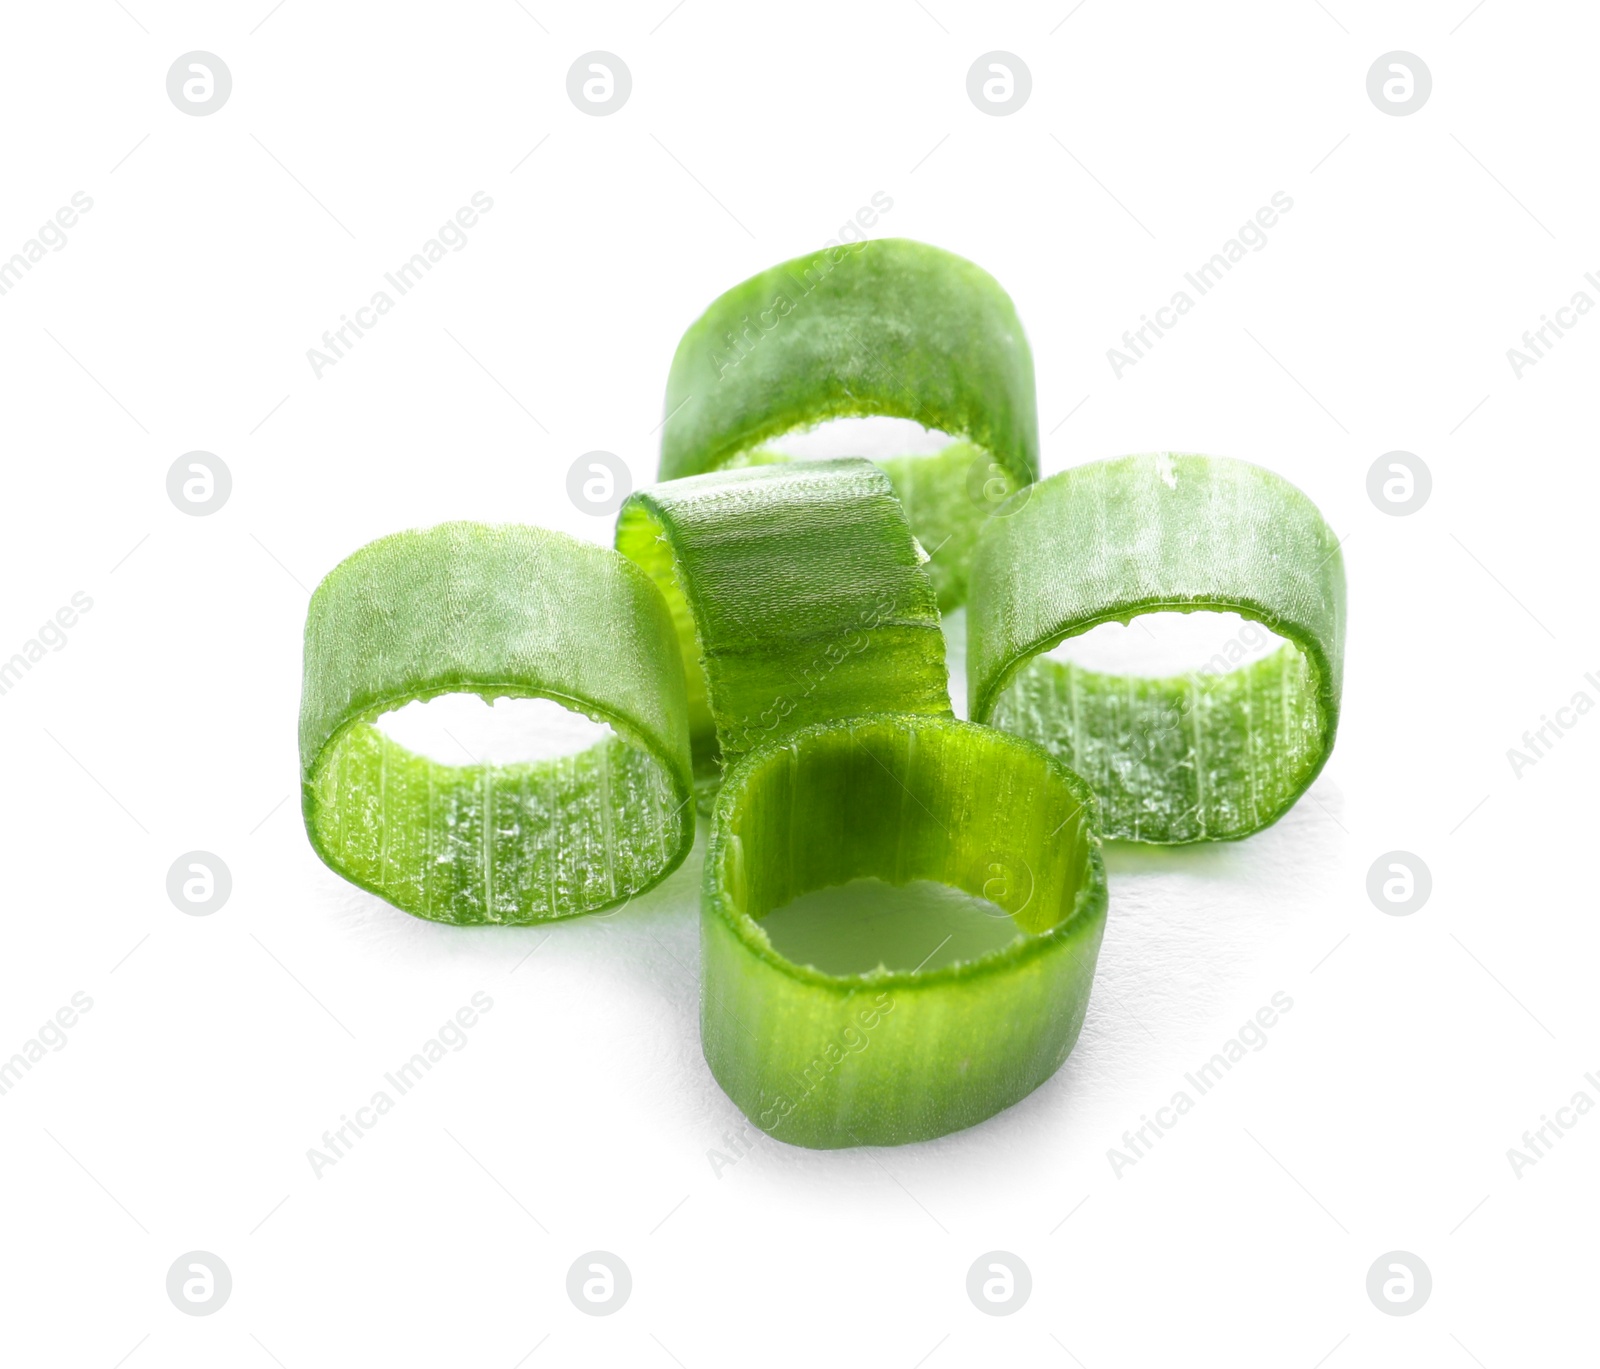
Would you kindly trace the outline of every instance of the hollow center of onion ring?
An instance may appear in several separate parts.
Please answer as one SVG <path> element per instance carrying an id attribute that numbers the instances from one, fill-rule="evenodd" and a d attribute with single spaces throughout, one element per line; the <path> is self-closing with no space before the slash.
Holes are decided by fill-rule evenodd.
<path id="1" fill-rule="evenodd" d="M 415 700 L 380 717 L 375 726 L 407 749 L 442 764 L 457 766 L 480 764 L 506 765 L 555 759 L 583 752 L 615 735 L 612 728 L 545 698 L 498 698 L 491 704 L 473 693 L 451 693 L 425 701 Z"/>
<path id="2" fill-rule="evenodd" d="M 977 958 L 1002 948 L 1023 935 L 1013 918 L 997 904 L 948 885 L 920 878 L 898 886 L 870 877 L 805 893 L 759 920 L 775 950 L 786 959 L 834 975 L 864 974 L 880 967 L 893 971 L 927 971 Z"/>
<path id="3" fill-rule="evenodd" d="M 807 460 L 854 456 L 875 460 L 894 457 L 936 454 L 959 439 L 911 420 L 884 416 L 869 416 L 830 419 L 811 427 L 795 430 L 762 444 L 769 450 L 795 458 Z"/>
<path id="4" fill-rule="evenodd" d="M 1063 642 L 1046 654 L 1050 658 L 1103 674 L 1156 677 L 1192 674 L 1223 675 L 1271 655 L 1287 643 L 1263 624 L 1232 612 L 1199 611 L 1190 613 L 1164 611 L 1138 615 L 1129 623 L 1104 623 Z"/>

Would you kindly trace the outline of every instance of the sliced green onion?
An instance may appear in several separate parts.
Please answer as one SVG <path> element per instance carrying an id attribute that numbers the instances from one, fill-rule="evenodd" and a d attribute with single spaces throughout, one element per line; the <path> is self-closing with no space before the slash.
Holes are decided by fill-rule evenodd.
<path id="1" fill-rule="evenodd" d="M 1091 784 L 1099 798 L 1107 837 L 1171 844 L 1244 837 L 1278 820 L 1314 780 L 1333 747 L 1339 711 L 1345 617 L 1345 581 L 1338 541 L 1308 498 L 1281 477 L 1245 462 L 1194 455 L 1152 453 L 1072 468 L 1017 494 L 985 525 L 975 554 L 968 616 L 968 676 L 973 718 L 1039 742 Z M 1040 656 L 1064 640 L 1107 622 L 1127 623 L 1144 612 L 1234 611 L 1288 639 L 1272 656 L 1232 670 L 1151 679 L 1103 674 Z"/>
<path id="2" fill-rule="evenodd" d="M 314 849 L 341 876 L 417 916 L 450 923 L 525 923 L 591 912 L 623 902 L 658 883 L 683 861 L 694 839 L 683 669 L 674 624 L 649 578 L 612 550 L 532 527 L 453 523 L 372 542 L 333 569 L 312 596 L 306 627 L 300 739 L 304 820 Z M 444 765 L 403 748 L 375 725 L 380 716 L 409 702 L 460 692 L 491 700 L 501 697 L 547 698 L 611 726 L 616 735 L 573 757 L 508 765 Z"/>
<path id="3" fill-rule="evenodd" d="M 666 482 L 632 494 L 618 514 L 616 547 L 646 570 L 666 598 L 689 670 L 689 723 L 698 784 L 709 794 L 722 770 L 751 750 L 812 723 L 880 711 L 950 715 L 947 674 L 936 599 L 921 553 L 885 473 L 867 461 L 849 459 L 759 465 Z"/>
<path id="4" fill-rule="evenodd" d="M 1038 437 L 1032 355 L 1011 301 L 993 277 L 959 256 L 905 239 L 881 239 L 829 249 L 770 268 L 721 295 L 683 335 L 669 372 L 660 474 L 663 481 L 746 463 L 770 439 L 835 418 L 881 415 L 901 417 L 966 440 L 982 450 L 950 481 L 932 472 L 930 491 L 910 502 L 912 528 L 931 552 L 959 521 L 988 514 L 998 489 L 1024 486 L 1038 477 Z M 948 608 L 966 576 L 958 545 L 941 554 L 940 597 Z M 935 508 L 929 508 L 932 487 L 942 492 Z M 946 491 L 972 509 L 945 500 Z"/>
<path id="5" fill-rule="evenodd" d="M 872 458 L 886 473 L 917 539 L 928 555 L 927 569 L 942 613 L 959 607 L 966 602 L 972 553 L 983 524 L 1002 503 L 1026 484 L 979 446 L 961 440 L 929 455 Z M 733 469 L 806 460 L 764 446 L 738 456 L 721 469 Z"/>
<path id="6" fill-rule="evenodd" d="M 943 612 L 966 603 L 971 561 L 979 533 L 987 520 L 1011 495 L 1026 484 L 981 448 L 969 442 L 957 442 L 932 455 L 886 458 L 877 462 L 888 475 L 914 532 L 929 555 L 928 570 Z"/>
<path id="7" fill-rule="evenodd" d="M 716 801 L 705 865 L 702 907 L 702 1044 L 720 1086 L 755 1125 L 782 1141 L 815 1148 L 900 1144 L 934 1137 L 980 1122 L 1031 1092 L 1064 1062 L 1082 1027 L 1106 913 L 1107 891 L 1092 798 L 1087 786 L 1039 748 L 992 729 L 945 718 L 878 716 L 810 727 L 752 755 L 729 774 Z M 762 929 L 761 919 L 804 893 L 868 876 L 896 885 L 927 879 L 991 900 L 1011 919 L 1017 935 L 1002 949 L 936 970 L 880 968 L 866 974 L 832 975 L 781 956 Z"/>

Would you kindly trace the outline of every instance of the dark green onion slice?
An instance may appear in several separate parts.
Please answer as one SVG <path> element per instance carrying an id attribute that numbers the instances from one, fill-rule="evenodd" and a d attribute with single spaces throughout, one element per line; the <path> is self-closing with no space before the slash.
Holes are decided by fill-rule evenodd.
<path id="1" fill-rule="evenodd" d="M 1090 783 L 1100 800 L 1105 836 L 1164 845 L 1243 837 L 1269 825 L 1289 809 L 1319 773 L 1333 746 L 1339 711 L 1345 619 L 1345 581 L 1338 541 L 1308 498 L 1281 477 L 1246 462 L 1195 455 L 1149 453 L 1073 468 L 1018 493 L 984 526 L 975 555 L 968 615 L 968 678 L 973 718 L 1039 742 Z M 1273 655 L 1236 669 L 1159 678 L 1107 675 L 1041 656 L 1062 641 L 1106 622 L 1128 623 L 1139 613 L 1233 611 L 1287 639 Z"/>
<path id="2" fill-rule="evenodd" d="M 913 529 L 931 552 L 959 524 L 988 514 L 999 496 L 1038 478 L 1038 438 L 1032 355 L 1011 301 L 994 279 L 972 263 L 934 247 L 903 239 L 882 239 L 828 249 L 766 270 L 721 295 L 683 335 L 668 377 L 660 470 L 663 481 L 746 463 L 771 439 L 832 418 L 892 415 L 962 438 L 980 450 L 963 456 L 954 480 L 931 472 L 919 498 L 908 501 Z M 966 577 L 958 542 L 936 557 L 941 603 L 951 608 Z"/>
<path id="3" fill-rule="evenodd" d="M 757 752 L 729 773 L 716 802 L 705 864 L 702 909 L 702 1044 L 714 1077 L 754 1125 L 783 1141 L 814 1148 L 899 1144 L 932 1138 L 981 1121 L 1029 1094 L 1064 1062 L 1082 1027 L 1108 899 L 1092 796 L 1086 785 L 1036 746 L 990 728 L 948 719 L 900 715 L 816 725 Z M 991 900 L 1015 924 L 1015 939 L 980 958 L 931 970 L 895 966 L 857 975 L 828 974 L 780 956 L 762 930 L 761 917 L 807 892 L 866 876 L 897 884 L 930 879 Z"/>
<path id="4" fill-rule="evenodd" d="M 332 571 L 312 596 L 306 627 L 300 739 L 304 820 L 314 849 L 341 876 L 417 916 L 450 923 L 526 923 L 596 911 L 625 901 L 658 883 L 682 862 L 694 842 L 694 825 L 683 669 L 674 624 L 650 579 L 616 552 L 539 528 L 453 523 L 383 538 L 359 550 Z M 572 757 L 508 765 L 446 765 L 412 753 L 375 726 L 378 717 L 411 701 L 459 692 L 482 697 L 545 697 L 611 726 L 615 735 Z"/>
<path id="5" fill-rule="evenodd" d="M 950 715 L 947 674 L 936 599 L 918 546 L 884 472 L 867 461 L 848 459 L 761 465 L 665 482 L 632 494 L 618 514 L 616 546 L 649 573 L 669 603 L 689 672 L 689 720 L 697 780 L 709 794 L 723 768 L 748 752 L 811 723 L 881 711 Z"/>

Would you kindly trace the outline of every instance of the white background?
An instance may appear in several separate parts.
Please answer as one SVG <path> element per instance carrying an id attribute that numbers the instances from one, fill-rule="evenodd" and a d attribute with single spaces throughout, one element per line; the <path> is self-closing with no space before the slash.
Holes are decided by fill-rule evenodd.
<path id="1" fill-rule="evenodd" d="M 0 1053 L 14 1051 L 78 990 L 95 1006 L 0 1102 L 5 1198 L 0 1304 L 8 1362 L 71 1365 L 596 1364 L 1146 1365 L 1188 1358 L 1285 1366 L 1542 1364 L 1591 1342 L 1598 1121 L 1589 1116 L 1519 1179 L 1505 1153 L 1598 1070 L 1592 863 L 1596 714 L 1516 779 L 1505 753 L 1600 667 L 1592 607 L 1596 320 L 1586 319 L 1518 380 L 1504 354 L 1596 271 L 1594 14 L 1578 4 L 1428 3 L 806 3 L 335 5 L 96 3 L 6 7 L 0 74 L 6 148 L 0 255 L 16 251 L 78 190 L 95 206 L 0 302 L 5 437 L 0 657 L 82 590 L 95 606 L 0 703 L 6 878 Z M 1012 292 L 1035 349 L 1045 470 L 1149 448 L 1232 454 L 1279 470 L 1314 498 L 1344 542 L 1351 605 L 1339 747 L 1313 791 L 1272 831 L 1214 850 L 1110 853 L 1111 917 L 1086 1030 L 1069 1064 L 1025 1102 L 970 1132 L 895 1151 L 808 1153 L 763 1139 L 720 1178 L 707 1158 L 742 1121 L 705 1069 L 697 1039 L 696 856 L 656 894 L 617 917 L 542 928 L 455 930 L 422 923 L 343 883 L 313 857 L 298 822 L 295 727 L 306 589 L 368 539 L 447 518 L 530 521 L 608 542 L 611 523 L 571 507 L 564 477 L 577 454 L 607 448 L 652 480 L 666 368 L 679 333 L 721 289 L 831 237 L 878 190 L 894 201 L 874 232 L 924 239 L 975 259 Z M 494 999 L 469 1041 L 320 1179 L 305 1154 L 477 990 Z M 1278 990 L 1295 1002 L 1269 1040 L 1120 1178 L 1106 1152 Z M 1269 239 L 1120 380 L 1104 355 L 1279 190 L 1295 202 Z M 448 259 L 319 380 L 305 354 L 480 189 L 495 206 Z M 616 1316 L 580 1316 L 563 1287 L 573 1258 L 599 1248 L 625 1259 L 635 1290 Z M 227 1261 L 235 1288 L 216 1316 L 180 1316 L 164 1293 L 168 1265 L 196 1248 Z M 231 867 L 233 896 L 210 918 L 180 915 L 164 892 L 168 865 L 198 847 Z M 964 1292 L 972 1260 L 999 1248 L 1029 1264 L 1033 1297 L 1014 1317 L 984 1317 Z M 1414 1317 L 1382 1316 L 1364 1292 L 1371 1262 L 1399 1248 L 1428 1263 L 1433 1297 Z M 173 459 L 197 448 L 221 455 L 235 483 L 219 514 L 187 518 L 164 491 Z M 1432 899 L 1411 917 L 1384 916 L 1364 892 L 1370 863 L 1398 847 L 1431 867 Z M 567 67 L 593 48 L 627 61 L 633 96 L 613 117 L 586 117 L 566 96 Z M 222 56 L 235 86 L 219 113 L 190 118 L 167 99 L 167 67 L 195 48 Z M 1368 466 L 1394 448 L 1418 453 L 1435 482 L 1419 514 L 1387 517 L 1366 496 Z M 1023 57 L 1034 91 L 1018 114 L 987 117 L 966 96 L 968 66 L 994 48 Z M 1395 48 L 1423 57 L 1435 86 L 1418 114 L 1391 118 L 1367 98 L 1367 68 Z"/>

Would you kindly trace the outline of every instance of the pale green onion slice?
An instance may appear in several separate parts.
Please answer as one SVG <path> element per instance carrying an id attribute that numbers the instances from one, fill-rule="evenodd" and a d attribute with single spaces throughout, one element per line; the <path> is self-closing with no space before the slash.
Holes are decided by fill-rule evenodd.
<path id="1" fill-rule="evenodd" d="M 1070 469 L 1017 493 L 985 525 L 975 554 L 968 614 L 968 680 L 972 717 L 1039 742 L 1090 783 L 1101 800 L 1105 836 L 1162 844 L 1241 838 L 1278 820 L 1315 779 L 1333 747 L 1339 712 L 1345 620 L 1345 581 L 1338 541 L 1309 499 L 1281 477 L 1254 465 L 1224 458 L 1164 453 L 1126 457 Z M 1263 624 L 1287 641 L 1273 655 L 1236 668 L 1151 679 L 1098 673 L 1042 655 L 1063 641 L 1106 622 L 1128 623 L 1140 613 L 1230 611 Z"/>
<path id="2" fill-rule="evenodd" d="M 906 475 L 905 465 L 925 458 L 894 459 L 896 488 L 918 488 L 907 504 L 913 530 L 936 560 L 934 573 L 942 607 L 955 607 L 964 588 L 971 525 L 985 517 L 1005 494 L 1038 478 L 1038 437 L 1032 354 L 1011 300 L 992 277 L 969 261 L 940 249 L 905 239 L 882 239 L 836 247 L 774 266 L 727 291 L 685 332 L 668 375 L 660 470 L 663 481 L 770 458 L 771 439 L 830 419 L 882 415 L 906 418 L 969 443 L 942 455 L 949 470 Z"/>
<path id="3" fill-rule="evenodd" d="M 682 663 L 672 619 L 650 579 L 612 550 L 533 527 L 453 523 L 372 542 L 333 569 L 312 597 L 306 625 L 300 732 L 303 814 L 313 848 L 341 876 L 417 916 L 449 923 L 526 923 L 596 911 L 627 901 L 667 877 L 692 847 L 695 823 Z M 610 725 L 615 735 L 572 757 L 510 765 L 445 765 L 405 749 L 375 725 L 383 713 L 448 693 L 549 699 Z"/>

